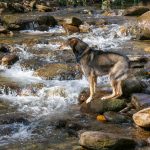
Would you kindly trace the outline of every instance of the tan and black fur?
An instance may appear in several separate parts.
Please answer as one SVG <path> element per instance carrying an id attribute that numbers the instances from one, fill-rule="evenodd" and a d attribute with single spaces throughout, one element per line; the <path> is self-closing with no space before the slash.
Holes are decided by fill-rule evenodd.
<path id="1" fill-rule="evenodd" d="M 122 95 L 122 86 L 121 88 L 122 81 L 126 79 L 127 77 L 129 66 L 129 60 L 127 57 L 117 53 L 111 52 L 104 52 L 100 50 L 95 50 L 91 48 L 84 42 L 77 38 L 70 38 L 67 42 L 72 49 L 75 55 L 77 61 L 81 66 L 82 70 L 84 74 L 88 79 L 90 86 L 90 96 L 86 101 L 87 103 L 91 101 L 96 90 L 97 78 L 99 76 L 105 75 L 107 74 L 109 75 L 110 83 L 112 87 L 112 94 L 104 97 L 101 99 L 109 99 L 118 97 Z"/>

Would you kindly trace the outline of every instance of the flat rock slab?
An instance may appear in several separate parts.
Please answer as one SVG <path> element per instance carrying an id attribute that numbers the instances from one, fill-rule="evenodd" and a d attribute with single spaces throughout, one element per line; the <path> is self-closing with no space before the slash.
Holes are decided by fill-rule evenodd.
<path id="1" fill-rule="evenodd" d="M 141 93 L 137 93 L 132 95 L 131 103 L 137 110 L 141 110 L 143 108 L 149 107 L 150 105 L 150 95 L 148 94 Z"/>
<path id="2" fill-rule="evenodd" d="M 144 109 L 138 112 L 133 115 L 133 119 L 136 125 L 141 126 L 139 127 L 150 128 L 150 107 L 145 109 Z"/>
<path id="3" fill-rule="evenodd" d="M 89 131 L 82 133 L 80 137 L 80 139 L 79 141 L 80 145 L 88 149 L 95 150 L 126 150 L 132 148 L 134 148 L 136 144 L 134 140 L 130 138 L 124 137 L 117 134 L 107 133 L 96 131 Z"/>

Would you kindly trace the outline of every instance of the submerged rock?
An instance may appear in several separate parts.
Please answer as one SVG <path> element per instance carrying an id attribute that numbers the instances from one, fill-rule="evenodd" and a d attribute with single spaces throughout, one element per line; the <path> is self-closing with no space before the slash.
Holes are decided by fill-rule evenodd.
<path id="1" fill-rule="evenodd" d="M 42 77 L 42 78 L 51 80 L 52 79 L 65 80 L 80 79 L 81 79 L 82 75 L 82 74 L 79 67 L 74 64 L 64 64 L 56 63 L 54 64 L 50 64 L 46 65 L 42 68 L 39 69 L 34 72 L 34 75 Z"/>
<path id="2" fill-rule="evenodd" d="M 141 15 L 150 10 L 148 7 L 140 6 L 135 6 L 131 7 L 125 10 L 125 13 L 124 11 L 123 15 L 128 16 L 137 16 Z"/>
<path id="3" fill-rule="evenodd" d="M 134 148 L 136 144 L 136 143 L 133 139 L 126 137 L 121 136 L 121 135 L 109 133 L 106 133 L 98 131 L 89 131 L 85 132 L 81 134 L 79 142 L 81 146 L 82 146 L 88 149 L 95 150 L 126 150 L 132 148 Z"/>
<path id="4" fill-rule="evenodd" d="M 149 94 L 139 93 L 135 93 L 137 94 L 133 94 L 131 99 L 131 103 L 137 110 L 141 110 L 143 108 L 149 107 L 150 105 L 150 95 Z"/>
<path id="5" fill-rule="evenodd" d="M 141 30 L 141 32 L 139 36 L 140 36 L 140 39 L 150 39 L 150 11 L 149 11 L 145 13 L 139 17 L 138 18 L 138 23 Z"/>
<path id="6" fill-rule="evenodd" d="M 144 109 L 138 112 L 133 115 L 133 119 L 136 125 L 141 126 L 139 127 L 150 128 L 150 107 L 145 109 Z"/>

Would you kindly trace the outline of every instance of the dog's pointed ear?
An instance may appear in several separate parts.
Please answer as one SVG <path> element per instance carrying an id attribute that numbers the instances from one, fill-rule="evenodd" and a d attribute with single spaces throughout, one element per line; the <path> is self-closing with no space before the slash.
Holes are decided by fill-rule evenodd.
<path id="1" fill-rule="evenodd" d="M 69 44 L 67 45 L 74 46 L 78 43 L 78 40 L 75 38 L 71 38 L 67 40 L 69 41 L 67 43 Z"/>

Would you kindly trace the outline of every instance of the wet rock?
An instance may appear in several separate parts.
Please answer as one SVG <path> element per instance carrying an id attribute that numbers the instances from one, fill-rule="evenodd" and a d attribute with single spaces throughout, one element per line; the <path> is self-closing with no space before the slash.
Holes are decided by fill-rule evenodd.
<path id="1" fill-rule="evenodd" d="M 65 24 L 67 24 L 78 27 L 84 23 L 78 18 L 74 17 L 70 18 L 65 19 Z"/>
<path id="2" fill-rule="evenodd" d="M 97 150 L 102 149 L 102 150 L 107 149 L 122 150 L 131 149 L 129 148 L 134 148 L 136 144 L 136 143 L 133 139 L 116 134 L 107 133 L 96 131 L 89 131 L 85 132 L 81 134 L 79 142 L 81 146 L 85 147 L 85 148 L 93 150 Z"/>
<path id="3" fill-rule="evenodd" d="M 13 65 L 15 63 L 19 60 L 19 57 L 17 55 L 13 54 L 7 54 L 9 55 L 5 55 L 2 59 L 2 65 L 7 66 Z"/>
<path id="4" fill-rule="evenodd" d="M 143 14 L 148 11 L 149 11 L 149 8 L 148 7 L 138 6 L 135 6 L 131 7 L 125 10 L 125 13 L 124 11 L 123 15 L 128 16 L 138 16 Z"/>
<path id="5" fill-rule="evenodd" d="M 46 65 L 42 68 L 39 69 L 34 72 L 35 77 L 36 76 L 39 76 L 45 79 L 50 79 L 48 80 L 52 79 L 65 80 L 77 79 L 81 79 L 82 75 L 81 71 L 80 71 L 79 67 L 73 64 L 62 64 L 57 63 L 53 64 L 50 64 Z"/>
<path id="6" fill-rule="evenodd" d="M 71 25 L 67 24 L 63 24 L 63 27 L 67 34 L 75 33 L 80 32 L 79 28 L 76 26 Z"/>
<path id="7" fill-rule="evenodd" d="M 26 69 L 36 70 L 40 68 L 41 67 L 43 67 L 46 63 L 47 65 L 47 62 L 43 60 L 41 60 L 38 58 L 33 58 L 31 59 L 26 59 L 21 61 L 20 63 L 21 67 L 25 68 Z"/>
<path id="8" fill-rule="evenodd" d="M 145 13 L 139 17 L 138 18 L 138 23 L 141 30 L 140 35 L 139 35 L 141 40 L 142 38 L 143 40 L 146 39 L 150 39 L 150 11 L 149 11 Z"/>
<path id="9" fill-rule="evenodd" d="M 1 44 L 0 45 L 0 52 L 5 53 L 9 53 L 10 51 L 7 45 Z"/>
<path id="10" fill-rule="evenodd" d="M 147 109 L 144 109 L 138 112 L 133 115 L 133 119 L 136 125 L 141 126 L 139 127 L 150 128 L 150 108 L 145 108 Z"/>
<path id="11" fill-rule="evenodd" d="M 104 115 L 107 121 L 114 123 L 130 123 L 131 122 L 130 118 L 126 116 L 115 112 L 109 111 L 110 112 L 105 112 Z"/>
<path id="12" fill-rule="evenodd" d="M 56 20 L 53 16 L 47 15 L 43 16 L 41 16 L 37 18 L 37 21 L 39 25 L 45 25 L 53 27 L 56 25 L 57 25 L 57 21 Z"/>
<path id="13" fill-rule="evenodd" d="M 85 102 L 81 104 L 81 111 L 91 113 L 103 113 L 107 111 L 119 111 L 123 109 L 125 106 L 126 108 L 126 105 L 125 100 L 121 99 L 113 99 L 105 100 L 101 100 L 100 97 L 99 98 L 95 98 L 89 103 L 88 104 Z M 83 96 L 82 99 L 83 97 L 85 98 L 88 96 Z"/>
<path id="14" fill-rule="evenodd" d="M 133 94 L 131 99 L 131 103 L 137 110 L 141 110 L 142 108 L 146 108 L 150 106 L 150 95 L 149 94 L 137 93 L 135 94 Z"/>
<path id="15" fill-rule="evenodd" d="M 0 115 L 0 124 L 7 124 L 18 123 L 29 124 L 29 120 L 27 119 L 27 115 L 20 113 L 15 112 L 13 113 L 9 113 Z"/>
<path id="16" fill-rule="evenodd" d="M 20 14 L 14 15 L 16 14 L 12 15 L 11 14 L 7 15 L 4 15 L 2 19 L 6 27 L 10 30 L 20 30 L 31 29 L 31 25 L 33 29 L 36 27 L 40 26 L 41 25 L 45 25 L 55 27 L 53 26 L 57 25 L 57 22 L 54 17 L 47 15 L 49 14 L 44 14 L 40 16 L 38 15 L 24 15 Z"/>
<path id="17" fill-rule="evenodd" d="M 72 51 L 70 50 L 64 50 L 66 49 L 63 50 L 49 51 L 48 56 L 53 59 L 53 61 L 61 63 L 75 63 L 76 62 L 75 57 Z"/>
<path id="18" fill-rule="evenodd" d="M 51 12 L 52 10 L 52 8 L 47 6 L 36 4 L 36 6 L 35 6 L 38 11 L 41 12 Z"/>
<path id="19" fill-rule="evenodd" d="M 134 93 L 138 93 L 142 92 L 143 88 L 143 86 L 141 82 L 141 81 L 136 78 L 130 78 L 126 80 L 123 82 L 122 88 L 123 92 L 123 97 L 129 98 L 127 97 L 129 97 Z"/>

